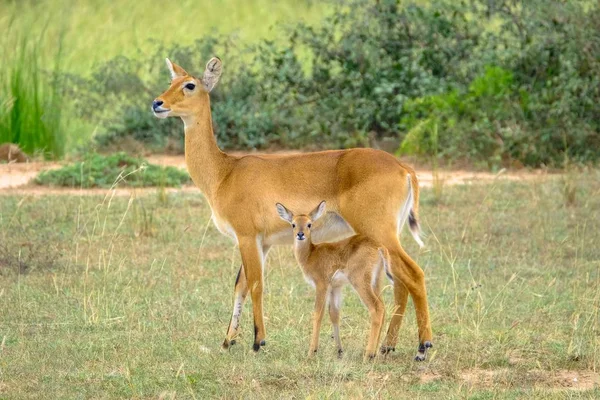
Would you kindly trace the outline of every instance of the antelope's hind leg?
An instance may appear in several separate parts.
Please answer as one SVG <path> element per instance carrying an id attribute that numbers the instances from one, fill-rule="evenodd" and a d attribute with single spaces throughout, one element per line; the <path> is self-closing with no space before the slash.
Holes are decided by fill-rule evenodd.
<path id="1" fill-rule="evenodd" d="M 409 292 L 402 282 L 398 282 L 399 284 L 394 283 L 394 295 L 395 303 L 392 316 L 386 336 L 381 348 L 381 353 L 385 355 L 395 350 L 398 339 L 399 330 L 401 326 L 404 315 L 405 315 Z"/>
<path id="2" fill-rule="evenodd" d="M 355 290 L 364 304 L 368 309 L 371 321 L 369 337 L 365 353 L 365 359 L 374 359 L 376 355 L 381 331 L 383 324 L 385 313 L 385 308 L 381 299 L 378 293 L 375 293 L 371 284 L 371 274 L 368 274 L 361 279 L 352 279 L 351 282 Z"/>
<path id="3" fill-rule="evenodd" d="M 339 331 L 340 312 L 341 304 L 341 295 L 342 297 L 341 289 L 343 288 L 339 287 L 331 287 L 329 295 L 329 312 L 333 330 L 333 337 L 336 343 L 338 357 L 342 357 L 343 351 Z"/>
<path id="4" fill-rule="evenodd" d="M 392 320 L 388 331 L 389 341 L 386 338 L 386 343 L 394 343 L 397 338 L 397 332 L 402 319 L 403 314 L 402 309 L 406 307 L 405 299 L 407 294 L 403 292 L 407 289 L 413 300 L 415 309 L 418 328 L 419 345 L 417 354 L 415 358 L 416 362 L 425 360 L 425 356 L 427 349 L 432 347 L 432 335 L 424 274 L 421 268 L 408 255 L 400 245 L 397 239 L 395 245 L 386 246 L 389 250 L 392 263 L 392 274 L 394 278 L 394 286 L 396 302 L 395 316 L 399 316 Z M 401 288 L 403 284 L 406 288 Z"/>

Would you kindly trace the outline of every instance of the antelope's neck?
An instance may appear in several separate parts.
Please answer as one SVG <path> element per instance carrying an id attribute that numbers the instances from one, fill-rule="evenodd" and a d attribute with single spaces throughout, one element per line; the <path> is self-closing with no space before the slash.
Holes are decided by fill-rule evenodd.
<path id="1" fill-rule="evenodd" d="M 296 239 L 294 239 L 294 252 L 296 259 L 300 265 L 304 268 L 308 261 L 311 254 L 315 247 L 310 239 L 306 239 L 303 241 L 299 241 Z"/>
<path id="2" fill-rule="evenodd" d="M 208 199 L 211 205 L 219 185 L 225 176 L 230 172 L 233 165 L 233 158 L 220 150 L 213 132 L 212 122 L 209 97 L 206 94 L 206 98 L 202 100 L 201 104 L 193 115 L 182 117 L 185 127 L 185 158 L 187 167 L 190 175 L 195 184 L 203 193 Z"/>

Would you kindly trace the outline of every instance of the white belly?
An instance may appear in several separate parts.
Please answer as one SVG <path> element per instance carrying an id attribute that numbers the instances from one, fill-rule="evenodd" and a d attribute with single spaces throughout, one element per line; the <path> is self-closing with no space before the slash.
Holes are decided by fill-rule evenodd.
<path id="1" fill-rule="evenodd" d="M 217 228 L 222 234 L 227 236 L 233 239 L 237 242 L 237 237 L 234 230 L 233 229 L 227 222 L 223 220 L 218 218 L 214 212 L 212 215 L 212 220 L 215 225 Z"/>
<path id="2" fill-rule="evenodd" d="M 351 236 L 355 234 L 354 230 L 350 226 L 341 216 L 336 213 L 331 212 L 322 217 L 322 221 L 317 225 L 312 233 L 312 241 L 316 243 L 329 242 L 334 242 Z M 293 245 L 293 234 L 291 226 L 290 226 L 285 229 L 280 231 L 271 233 L 266 236 L 265 241 L 266 245 Z"/>

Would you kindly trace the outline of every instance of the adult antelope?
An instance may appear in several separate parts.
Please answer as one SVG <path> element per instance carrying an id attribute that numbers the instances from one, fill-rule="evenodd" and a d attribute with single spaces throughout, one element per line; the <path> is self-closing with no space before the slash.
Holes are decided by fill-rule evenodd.
<path id="1" fill-rule="evenodd" d="M 242 261 L 235 283 L 233 312 L 223 345 L 225 349 L 235 343 L 243 304 L 249 290 L 252 300 L 255 331 L 253 349 L 257 352 L 264 343 L 266 334 L 263 318 L 263 270 L 267 253 L 273 244 L 292 244 L 291 228 L 273 212 L 274 205 L 280 201 L 298 212 L 307 213 L 319 201 L 326 200 L 329 211 L 314 226 L 313 237 L 316 242 L 332 241 L 355 234 L 363 234 L 384 246 L 389 250 L 394 286 L 395 308 L 382 349 L 384 353 L 394 350 L 410 292 L 413 299 L 417 318 L 420 355 L 430 346 L 432 338 L 424 275 L 422 270 L 401 247 L 398 234 L 407 218 L 412 235 L 420 245 L 418 219 L 418 184 L 415 172 L 387 153 L 372 149 L 355 149 L 288 155 L 258 155 L 234 156 L 226 154 L 219 149 L 213 133 L 209 94 L 219 80 L 222 70 L 222 61 L 213 57 L 207 64 L 202 78 L 195 78 L 177 65 L 166 59 L 172 80 L 169 89 L 154 100 L 152 107 L 155 116 L 162 118 L 173 116 L 183 119 L 185 132 L 185 159 L 191 178 L 207 199 L 212 211 L 212 219 L 220 232 L 233 238 L 238 244 Z"/>

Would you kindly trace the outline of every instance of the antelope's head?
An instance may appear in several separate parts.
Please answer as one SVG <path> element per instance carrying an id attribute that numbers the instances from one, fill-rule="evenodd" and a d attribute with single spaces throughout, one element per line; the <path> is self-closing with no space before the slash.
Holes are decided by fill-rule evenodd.
<path id="1" fill-rule="evenodd" d="M 295 215 L 283 205 L 279 203 L 276 204 L 278 215 L 279 213 L 280 218 L 291 224 L 293 231 L 294 238 L 298 241 L 302 241 L 308 239 L 310 243 L 312 224 L 324 214 L 326 205 L 326 201 L 322 201 L 316 208 L 307 215 L 303 214 Z"/>
<path id="2" fill-rule="evenodd" d="M 170 116 L 185 117 L 193 113 L 198 107 L 199 102 L 207 100 L 208 94 L 216 85 L 220 77 L 222 70 L 222 63 L 219 58 L 213 57 L 207 64 L 203 75 L 201 79 L 191 76 L 180 66 L 172 62 L 167 58 L 166 63 L 171 75 L 171 84 L 169 88 L 152 102 L 152 110 L 155 116 L 159 118 L 165 118 Z"/>

